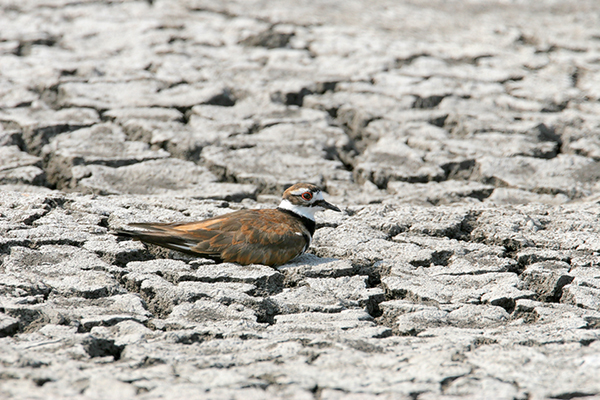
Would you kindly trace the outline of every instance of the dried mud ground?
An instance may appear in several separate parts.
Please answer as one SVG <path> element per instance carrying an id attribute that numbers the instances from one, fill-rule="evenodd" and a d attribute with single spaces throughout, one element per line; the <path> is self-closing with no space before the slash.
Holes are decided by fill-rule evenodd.
<path id="1" fill-rule="evenodd" d="M 181 0 L 129 1 L 3 0 L 0 5 L 0 399 L 308 399 L 315 400 L 454 399 L 600 399 L 600 4 L 595 0 L 553 1 Z M 244 208 L 275 207 L 284 187 L 301 180 L 319 184 L 343 211 L 317 214 L 317 229 L 310 252 L 279 268 L 216 264 L 113 236 L 112 231 L 131 222 L 196 220 Z"/>

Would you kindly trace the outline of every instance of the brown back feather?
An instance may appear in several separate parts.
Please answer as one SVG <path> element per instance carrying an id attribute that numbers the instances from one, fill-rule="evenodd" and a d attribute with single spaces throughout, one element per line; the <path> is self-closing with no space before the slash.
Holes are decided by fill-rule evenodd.
<path id="1" fill-rule="evenodd" d="M 236 262 L 244 265 L 256 263 L 274 266 L 284 264 L 302 253 L 308 244 L 306 240 L 307 230 L 300 220 L 284 212 L 274 209 L 265 210 L 243 210 L 197 222 L 168 224 L 131 224 L 132 227 L 142 228 L 144 231 L 124 230 L 119 233 L 150 243 L 195 255 L 218 259 L 228 262 Z"/>

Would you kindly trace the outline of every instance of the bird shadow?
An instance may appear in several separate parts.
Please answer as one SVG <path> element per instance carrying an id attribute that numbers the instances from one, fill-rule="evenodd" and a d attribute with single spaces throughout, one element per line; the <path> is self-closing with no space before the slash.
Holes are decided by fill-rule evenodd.
<path id="1" fill-rule="evenodd" d="M 276 268 L 281 272 L 283 272 L 287 270 L 299 268 L 299 267 L 306 268 L 321 266 L 324 264 L 340 261 L 340 259 L 334 258 L 325 258 L 319 257 L 313 254 L 309 254 L 305 253 L 297 257 L 294 260 Z"/>

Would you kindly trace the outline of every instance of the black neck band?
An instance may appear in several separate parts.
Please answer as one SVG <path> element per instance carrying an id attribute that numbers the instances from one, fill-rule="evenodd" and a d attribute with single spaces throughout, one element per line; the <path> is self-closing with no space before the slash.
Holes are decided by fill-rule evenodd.
<path id="1" fill-rule="evenodd" d="M 311 237 L 313 236 L 315 231 L 316 225 L 315 221 L 304 216 L 298 214 L 290 210 L 278 207 L 277 209 L 280 211 L 284 212 L 297 218 L 301 220 L 304 225 L 310 233 Z"/>

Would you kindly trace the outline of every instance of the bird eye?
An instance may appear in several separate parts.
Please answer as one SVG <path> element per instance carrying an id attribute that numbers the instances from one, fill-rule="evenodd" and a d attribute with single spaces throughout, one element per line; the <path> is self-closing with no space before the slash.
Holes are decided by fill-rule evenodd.
<path id="1" fill-rule="evenodd" d="M 304 192 L 301 196 L 305 201 L 309 201 L 311 200 L 313 196 L 311 192 Z"/>

